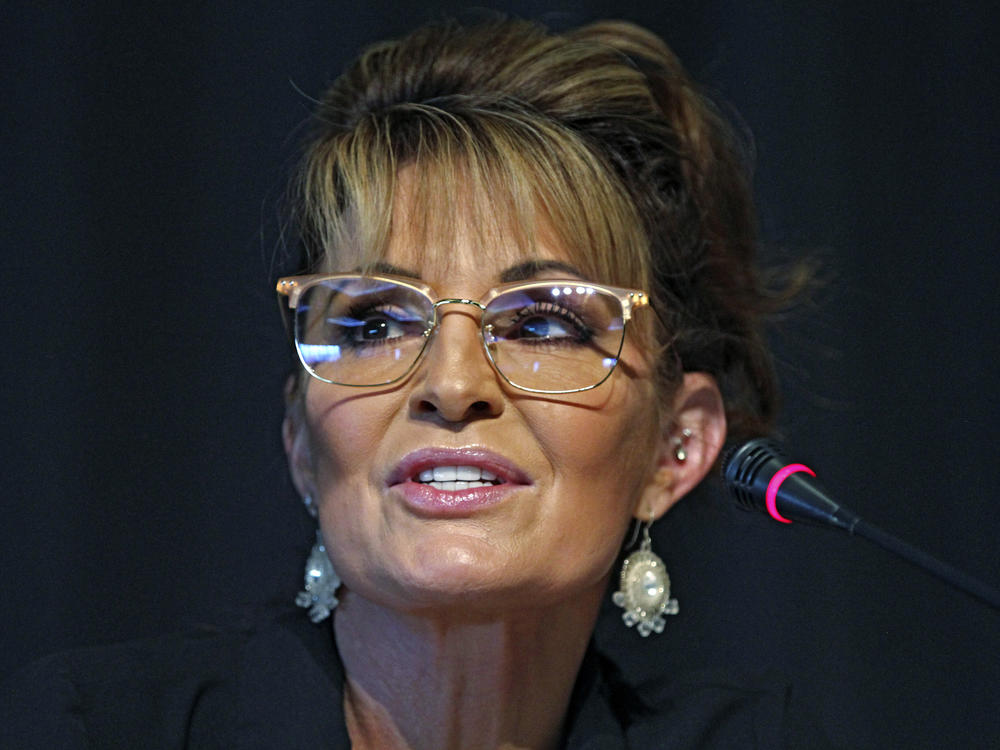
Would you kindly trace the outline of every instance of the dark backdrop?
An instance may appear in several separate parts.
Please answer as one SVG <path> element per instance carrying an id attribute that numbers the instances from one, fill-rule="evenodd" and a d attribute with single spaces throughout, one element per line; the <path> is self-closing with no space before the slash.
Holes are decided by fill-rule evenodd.
<path id="1" fill-rule="evenodd" d="M 223 605 L 294 596 L 312 531 L 287 479 L 279 439 L 282 381 L 290 365 L 271 285 L 282 260 L 277 203 L 309 101 L 362 45 L 460 5 L 334 2 L 244 2 L 2 3 L 2 241 L 4 278 L 3 465 L 6 470 L 2 543 L 3 672 L 50 650 L 162 632 Z M 774 335 L 787 397 L 785 439 L 855 511 L 941 557 L 1000 585 L 999 514 L 986 477 L 996 475 L 998 263 L 998 12 L 993 4 L 897 3 L 592 2 L 560 5 L 535 0 L 503 8 L 563 26 L 612 15 L 642 22 L 668 38 L 696 76 L 738 111 L 756 137 L 758 194 L 766 243 L 773 258 L 809 253 L 824 260 L 830 282 L 815 301 L 782 323 Z M 657 530 L 658 548 L 670 566 L 682 610 L 659 639 L 621 638 L 636 671 L 719 665 L 785 671 L 831 737 L 848 747 L 982 747 L 1000 740 L 998 614 L 858 540 L 800 526 L 789 528 L 734 510 L 711 491 L 681 504 Z"/>

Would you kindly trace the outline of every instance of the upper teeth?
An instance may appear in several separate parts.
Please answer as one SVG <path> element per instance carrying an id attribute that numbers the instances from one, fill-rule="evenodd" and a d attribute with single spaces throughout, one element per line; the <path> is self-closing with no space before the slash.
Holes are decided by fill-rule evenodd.
<path id="1" fill-rule="evenodd" d="M 439 466 L 421 471 L 418 478 L 420 482 L 453 482 L 457 481 L 470 482 L 492 482 L 497 480 L 497 476 L 491 472 L 479 467 L 458 465 L 460 466 Z"/>

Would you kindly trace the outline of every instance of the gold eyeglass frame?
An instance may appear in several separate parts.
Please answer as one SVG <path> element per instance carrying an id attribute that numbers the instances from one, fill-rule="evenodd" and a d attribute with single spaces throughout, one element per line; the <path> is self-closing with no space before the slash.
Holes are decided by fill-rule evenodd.
<path id="1" fill-rule="evenodd" d="M 309 375 L 323 382 L 348 387 L 380 387 L 390 385 L 406 378 L 420 363 L 432 334 L 441 323 L 437 309 L 443 305 L 458 304 L 472 305 L 484 313 L 489 303 L 506 292 L 553 286 L 586 287 L 615 297 L 622 306 L 622 330 L 618 348 L 614 355 L 615 363 L 597 383 L 586 387 L 558 390 L 532 388 L 517 384 L 506 376 L 494 360 L 487 337 L 491 333 L 480 314 L 480 341 L 493 370 L 507 383 L 518 390 L 541 394 L 567 394 L 591 390 L 603 384 L 617 368 L 625 338 L 625 332 L 633 309 L 650 305 L 648 294 L 640 290 L 609 286 L 576 279 L 557 278 L 506 283 L 491 289 L 479 300 L 460 298 L 445 298 L 436 300 L 432 286 L 409 278 L 386 274 L 335 273 L 301 275 L 279 278 L 276 287 L 277 294 L 288 297 L 288 308 L 294 313 L 301 297 L 309 288 L 323 282 L 340 279 L 368 279 L 396 284 L 417 292 L 431 303 L 433 318 L 428 328 L 423 332 L 424 342 L 410 366 L 399 376 L 388 381 L 371 384 L 356 384 L 342 383 L 322 377 L 304 361 L 299 343 L 297 315 L 294 325 L 294 341 L 298 358 Z"/>

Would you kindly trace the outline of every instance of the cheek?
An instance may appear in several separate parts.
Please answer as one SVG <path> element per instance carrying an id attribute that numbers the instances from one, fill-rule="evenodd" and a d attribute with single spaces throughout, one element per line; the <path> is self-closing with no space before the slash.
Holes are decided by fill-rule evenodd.
<path id="1" fill-rule="evenodd" d="M 654 469 L 658 437 L 659 413 L 652 398 L 646 398 L 646 388 L 629 388 L 626 398 L 621 392 L 599 408 L 554 408 L 540 423 L 558 425 L 559 429 L 539 430 L 540 440 L 555 470 L 554 507 L 559 510 L 558 536 L 567 554 L 589 558 L 595 569 L 603 571 L 616 557 L 641 492 Z"/>
<path id="2" fill-rule="evenodd" d="M 543 432 L 555 463 L 567 473 L 566 480 L 576 477 L 585 487 L 593 483 L 604 487 L 617 487 L 616 495 L 634 496 L 635 489 L 642 484 L 653 466 L 659 418 L 656 402 L 645 382 L 635 383 L 627 382 L 627 387 L 618 387 L 612 391 L 607 403 L 565 408 L 545 416 L 545 423 L 552 426 Z"/>
<path id="3" fill-rule="evenodd" d="M 363 394 L 333 387 L 315 389 L 307 395 L 305 412 L 310 446 L 311 465 L 321 528 L 338 574 L 345 580 L 356 580 L 359 571 L 371 568 L 370 551 L 378 549 L 378 504 L 368 502 L 372 469 L 390 422 L 399 408 L 398 400 L 389 394 Z"/>
<path id="4" fill-rule="evenodd" d="M 341 389 L 315 388 L 307 395 L 305 412 L 312 465 L 319 494 L 323 496 L 336 489 L 339 483 L 350 482 L 360 474 L 366 474 L 371 465 L 371 460 L 393 412 L 392 406 L 386 403 L 387 399 L 374 398 L 366 394 L 344 393 Z"/>

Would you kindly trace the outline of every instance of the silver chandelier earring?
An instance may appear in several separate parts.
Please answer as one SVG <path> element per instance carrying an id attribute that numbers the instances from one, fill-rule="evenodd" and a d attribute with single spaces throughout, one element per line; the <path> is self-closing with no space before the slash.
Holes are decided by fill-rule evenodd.
<path id="1" fill-rule="evenodd" d="M 335 592 L 341 583 L 328 556 L 321 530 L 317 528 L 315 542 L 306 561 L 304 576 L 304 590 L 298 593 L 294 601 L 297 606 L 307 609 L 311 622 L 318 623 L 327 618 L 339 602 Z M 307 510 L 314 519 L 317 514 L 315 505 L 311 497 L 307 495 L 303 500 Z"/>
<path id="2" fill-rule="evenodd" d="M 613 594 L 612 601 L 625 610 L 621 617 L 628 628 L 634 625 L 641 636 L 648 637 L 652 632 L 661 633 L 665 625 L 664 614 L 675 615 L 679 612 L 677 600 L 670 598 L 670 579 L 662 559 L 651 550 L 651 540 L 649 530 L 652 522 L 651 518 L 642 524 L 642 541 L 639 548 L 626 557 L 621 569 L 619 590 Z"/>

